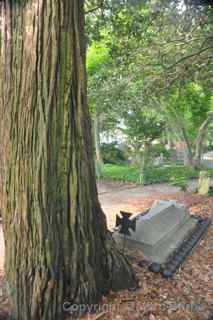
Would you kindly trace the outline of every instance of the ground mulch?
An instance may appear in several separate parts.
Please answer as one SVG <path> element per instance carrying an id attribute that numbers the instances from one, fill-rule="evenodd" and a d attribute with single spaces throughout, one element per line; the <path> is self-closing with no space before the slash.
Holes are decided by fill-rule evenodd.
<path id="1" fill-rule="evenodd" d="M 94 315 L 88 315 L 81 319 L 122 320 L 213 320 L 213 223 L 209 229 L 204 239 L 200 241 L 196 248 L 171 280 L 166 280 L 159 274 L 154 274 L 149 271 L 146 264 L 142 268 L 138 266 L 137 262 L 143 259 L 142 253 L 137 250 L 127 250 L 127 254 L 131 256 L 134 268 L 138 277 L 140 287 L 134 291 L 128 291 L 116 293 L 113 292 L 103 300 L 103 307 L 99 309 L 98 313 Z M 200 196 L 196 194 L 179 192 L 178 194 L 158 195 L 152 196 L 151 198 L 140 201 L 135 201 L 134 205 L 137 207 L 137 211 L 142 211 L 148 208 L 157 199 L 176 199 L 185 204 L 189 209 L 192 214 L 200 215 L 203 217 L 210 217 L 213 221 L 213 197 L 208 197 Z"/>
<path id="2" fill-rule="evenodd" d="M 138 261 L 143 260 L 143 254 L 137 250 L 125 251 L 130 257 L 139 282 L 139 286 L 136 290 L 117 292 L 119 293 L 112 292 L 106 297 L 104 297 L 102 303 L 95 314 L 82 317 L 82 319 L 97 320 L 190 320 L 213 320 L 213 223 L 209 229 L 207 234 L 204 239 L 200 241 L 196 248 L 171 280 L 164 280 L 161 275 L 151 273 L 148 269 L 147 263 L 142 268 L 137 265 Z M 144 198 L 140 201 L 135 199 L 131 204 L 139 212 L 148 208 L 157 199 L 177 199 L 186 205 L 192 214 L 198 214 L 204 217 L 208 217 L 213 220 L 213 197 L 206 197 L 191 193 L 179 192 L 175 194 L 160 195 L 156 194 L 148 198 Z M 6 297 L 1 294 L 0 299 L 0 320 L 7 319 L 8 305 Z M 2 263 L 4 257 L 0 256 L 0 292 L 4 281 Z M 0 248 L 2 245 L 2 239 L 0 239 Z M 0 249 L 1 255 L 3 251 Z"/>

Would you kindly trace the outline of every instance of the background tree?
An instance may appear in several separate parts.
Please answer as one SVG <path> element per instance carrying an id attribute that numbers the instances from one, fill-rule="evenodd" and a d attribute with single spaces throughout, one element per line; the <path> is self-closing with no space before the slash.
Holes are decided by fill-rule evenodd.
<path id="1" fill-rule="evenodd" d="M 112 105 L 107 110 L 106 104 L 104 100 L 107 100 L 106 95 L 100 91 L 106 91 L 104 84 L 106 79 L 111 71 L 112 67 L 111 57 L 109 55 L 109 50 L 106 45 L 104 40 L 98 42 L 94 41 L 87 51 L 87 64 L 88 82 L 89 102 L 89 106 L 92 117 L 93 122 L 93 132 L 95 147 L 95 153 L 96 163 L 98 167 L 103 165 L 103 161 L 100 146 L 100 133 L 107 130 L 109 126 L 112 128 L 112 124 L 109 124 L 112 117 Z"/>
<path id="2" fill-rule="evenodd" d="M 96 92 L 98 106 L 98 100 L 107 98 L 108 105 L 116 106 L 113 116 L 116 120 L 122 118 L 122 110 L 128 110 L 130 105 L 144 106 L 149 105 L 151 109 L 155 106 L 159 106 L 159 112 L 163 112 L 169 134 L 175 146 L 175 139 L 181 140 L 186 146 L 187 163 L 192 166 L 199 167 L 202 156 L 205 137 L 209 139 L 208 131 L 212 123 L 211 112 L 212 80 L 213 68 L 212 23 L 213 19 L 212 12 L 208 6 L 193 6 L 189 3 L 184 4 L 183 1 L 156 1 L 141 2 L 120 2 L 115 5 L 105 5 L 106 15 L 98 13 L 88 17 L 93 22 L 92 28 L 98 23 L 101 27 L 106 32 L 92 33 L 97 41 L 101 39 L 106 39 L 107 46 L 113 59 L 114 81 L 110 73 L 105 77 L 102 88 L 107 88 L 106 93 L 98 85 Z M 171 123 L 175 123 L 175 132 L 171 127 Z M 197 113 L 201 115 L 194 121 Z M 114 127 L 120 124 L 114 121 Z M 106 109 L 100 112 L 105 115 Z M 90 41 L 94 41 L 91 35 Z M 181 109 L 181 113 L 176 111 Z"/>
<path id="3" fill-rule="evenodd" d="M 125 133 L 130 144 L 134 148 L 134 153 L 138 159 L 140 164 L 140 183 L 146 183 L 146 169 L 149 161 L 150 155 L 152 148 L 152 142 L 162 136 L 164 128 L 164 122 L 155 114 L 149 110 L 140 109 L 136 108 L 125 114 L 124 122 L 125 128 L 121 130 Z"/>
<path id="4" fill-rule="evenodd" d="M 97 302 L 103 294 L 110 290 L 125 288 L 135 284 L 134 275 L 126 258 L 118 251 L 106 226 L 106 222 L 97 198 L 91 139 L 89 115 L 87 106 L 85 78 L 85 53 L 83 1 L 42 0 L 38 2 L 32 0 L 12 2 L 7 0 L 1 3 L 2 38 L 1 55 L 1 103 L 0 107 L 1 119 L 1 162 L 3 166 L 1 170 L 3 197 L 1 204 L 3 215 L 6 255 L 5 267 L 12 318 L 26 320 L 56 320 L 63 318 L 63 302 L 67 299 L 73 304 L 87 304 Z"/>
<path id="5" fill-rule="evenodd" d="M 205 138 L 207 138 L 207 131 L 213 120 L 212 112 L 213 108 L 212 92 L 207 89 L 206 93 L 200 85 L 192 82 L 180 88 L 173 88 L 169 96 L 162 103 L 161 109 L 164 113 L 171 131 L 175 133 L 178 140 L 183 141 L 184 145 L 186 164 L 199 168 L 201 165 L 201 161 L 202 155 L 205 149 Z"/>

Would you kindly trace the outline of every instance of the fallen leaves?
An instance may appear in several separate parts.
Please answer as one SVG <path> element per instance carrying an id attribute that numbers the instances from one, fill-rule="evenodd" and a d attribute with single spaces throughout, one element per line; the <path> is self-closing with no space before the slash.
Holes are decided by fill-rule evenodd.
<path id="1" fill-rule="evenodd" d="M 148 267 L 145 263 L 141 269 L 137 263 L 143 259 L 142 253 L 137 250 L 131 250 L 126 253 L 132 257 L 131 261 L 135 270 L 140 283 L 140 288 L 133 292 L 125 291 L 116 293 L 112 292 L 102 299 L 102 307 L 97 314 L 87 315 L 81 320 L 177 320 L 213 320 L 213 225 L 211 225 L 205 238 L 201 240 L 199 244 L 180 269 L 171 280 L 165 280 L 160 275 L 152 273 L 148 271 Z M 157 196 L 152 198 L 143 199 L 137 203 L 137 211 L 141 210 L 150 206 L 155 199 L 176 199 L 186 204 L 189 208 L 192 214 L 198 214 L 204 217 L 209 217 L 213 220 L 213 197 L 204 197 L 188 193 L 179 193 L 177 194 Z M 3 303 L 3 297 L 1 297 L 0 304 L 0 320 L 9 305 Z M 107 310 L 103 309 L 107 306 Z"/>
<path id="2" fill-rule="evenodd" d="M 211 225 L 206 236 L 200 242 L 192 253 L 187 259 L 175 276 L 170 280 L 165 280 L 159 275 L 150 273 L 146 265 L 142 268 L 138 267 L 137 262 L 143 259 L 142 253 L 136 250 L 127 251 L 127 254 L 134 257 L 132 261 L 142 287 L 136 291 L 134 297 L 129 293 L 130 299 L 135 299 L 135 304 L 130 308 L 128 313 L 126 307 L 126 303 L 120 303 L 118 310 L 118 319 L 127 320 L 209 320 L 213 313 L 213 225 Z M 195 194 L 185 193 L 179 193 L 165 196 L 164 195 L 146 199 L 143 198 L 141 202 L 137 202 L 137 211 L 141 211 L 151 205 L 154 200 L 159 199 L 176 199 L 185 204 L 190 210 L 191 214 L 198 214 L 204 217 L 210 217 L 213 221 L 213 197 L 203 197 Z M 119 297 L 123 293 L 117 293 L 112 300 L 108 299 L 108 303 L 113 303 L 113 300 L 119 301 Z M 112 320 L 116 319 L 115 315 L 108 314 L 104 320 Z"/>

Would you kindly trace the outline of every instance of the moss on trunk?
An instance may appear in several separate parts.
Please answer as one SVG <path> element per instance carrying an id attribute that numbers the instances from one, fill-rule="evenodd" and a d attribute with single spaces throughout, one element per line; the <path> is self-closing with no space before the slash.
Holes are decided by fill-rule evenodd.
<path id="1" fill-rule="evenodd" d="M 72 303 L 93 303 L 98 301 L 103 293 L 111 289 L 120 289 L 135 285 L 135 277 L 128 262 L 117 249 L 107 228 L 105 218 L 98 202 L 92 151 L 90 120 L 87 105 L 86 92 L 83 2 L 79 0 L 66 1 L 60 0 L 39 0 L 13 1 L 5 0 L 1 6 L 2 32 L 1 63 L 1 132 L 1 178 L 2 198 L 1 207 L 3 214 L 6 249 L 6 274 L 12 310 L 12 318 L 18 320 L 57 320 L 63 317 L 63 302 L 68 299 Z"/>

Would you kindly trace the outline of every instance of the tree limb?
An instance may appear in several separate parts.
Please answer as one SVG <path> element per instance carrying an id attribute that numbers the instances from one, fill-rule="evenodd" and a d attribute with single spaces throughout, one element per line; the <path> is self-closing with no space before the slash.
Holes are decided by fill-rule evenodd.
<path id="1" fill-rule="evenodd" d="M 196 139 L 195 146 L 195 161 L 199 163 L 200 162 L 203 148 L 203 143 L 206 133 L 207 130 L 211 122 L 213 122 L 213 111 L 212 111 L 208 113 L 208 117 L 206 119 L 202 124 L 199 129 L 199 131 Z"/>
<path id="2" fill-rule="evenodd" d="M 210 49 L 213 49 L 213 46 L 209 46 L 209 47 L 204 48 L 200 50 L 199 51 L 189 55 L 185 56 L 178 60 L 172 65 L 171 65 L 167 68 L 172 68 L 178 64 L 192 57 L 199 55 L 204 52 Z"/>

